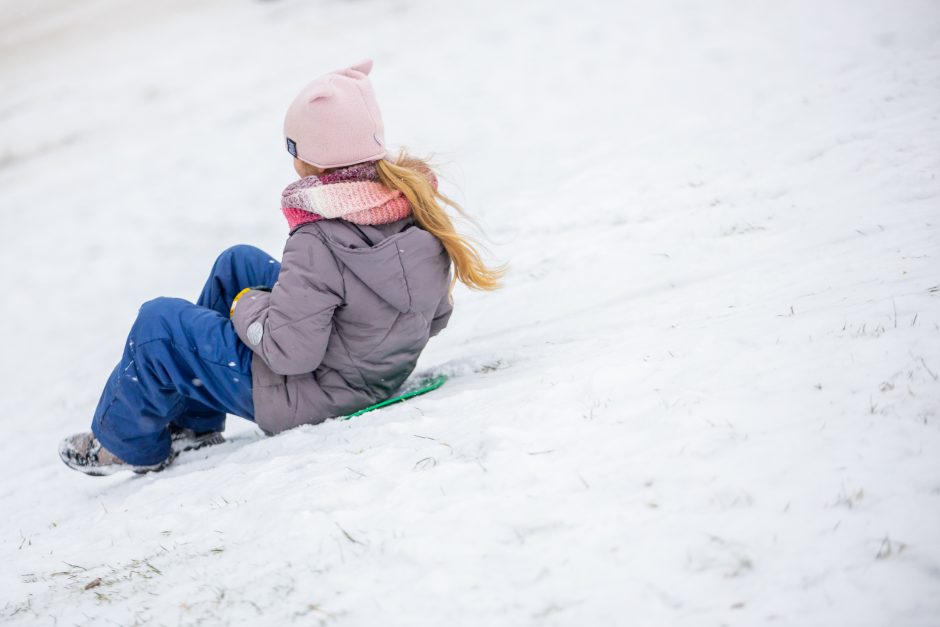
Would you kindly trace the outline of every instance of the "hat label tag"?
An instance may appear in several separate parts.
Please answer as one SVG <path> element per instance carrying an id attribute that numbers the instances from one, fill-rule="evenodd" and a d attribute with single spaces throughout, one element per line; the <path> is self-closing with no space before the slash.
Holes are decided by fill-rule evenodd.
<path id="1" fill-rule="evenodd" d="M 287 150 L 290 154 L 296 158 L 298 157 L 296 142 L 290 138 L 286 138 L 286 144 Z"/>

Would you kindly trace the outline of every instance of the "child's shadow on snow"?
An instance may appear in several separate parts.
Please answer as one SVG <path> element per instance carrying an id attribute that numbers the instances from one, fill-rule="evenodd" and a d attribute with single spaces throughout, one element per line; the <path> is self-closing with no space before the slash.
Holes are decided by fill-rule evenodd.
<path id="1" fill-rule="evenodd" d="M 258 461 L 259 457 L 251 455 L 247 456 L 238 454 L 247 446 L 269 440 L 260 429 L 255 428 L 241 431 L 226 437 L 223 443 L 205 447 L 200 449 L 182 452 L 170 465 L 163 470 L 155 473 L 137 474 L 133 473 L 127 478 L 133 481 L 153 479 L 167 479 L 176 478 L 189 474 L 211 470 L 217 467 L 230 464 L 249 464 Z"/>

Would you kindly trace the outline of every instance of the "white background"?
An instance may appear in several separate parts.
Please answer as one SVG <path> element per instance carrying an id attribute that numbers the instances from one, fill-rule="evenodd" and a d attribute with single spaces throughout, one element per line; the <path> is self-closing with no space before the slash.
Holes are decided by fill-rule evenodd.
<path id="1" fill-rule="evenodd" d="M 658 625 L 937 626 L 940 612 L 940 7 L 929 1 L 734 2 L 254 1 L 1 0 L 0 15 L 0 264 L 3 273 L 0 348 L 0 623 L 15 625 Z M 494 260 L 511 264 L 504 291 L 487 295 L 458 290 L 453 321 L 424 353 L 419 369 L 453 374 L 445 388 L 404 406 L 265 439 L 251 423 L 231 417 L 224 446 L 185 458 L 161 474 L 94 479 L 69 470 L 56 458 L 58 440 L 86 428 L 140 303 L 160 295 L 195 298 L 217 253 L 235 243 L 252 243 L 279 256 L 288 229 L 279 212 L 280 191 L 295 178 L 279 132 L 285 107 L 308 79 L 367 57 L 375 59 L 373 78 L 391 143 L 437 157 L 446 188 L 484 226 Z"/>

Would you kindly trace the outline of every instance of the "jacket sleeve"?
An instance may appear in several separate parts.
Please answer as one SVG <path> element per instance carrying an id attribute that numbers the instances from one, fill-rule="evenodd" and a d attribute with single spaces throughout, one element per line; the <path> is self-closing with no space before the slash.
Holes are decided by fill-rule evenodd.
<path id="1" fill-rule="evenodd" d="M 248 291 L 238 302 L 233 313 L 233 323 L 239 338 L 277 374 L 288 375 L 308 373 L 317 369 L 323 359 L 331 333 L 333 312 L 343 301 L 343 281 L 338 265 L 325 244 L 316 235 L 298 231 L 288 239 L 284 250 L 280 274 L 270 293 L 256 290 Z"/>
<path id="2" fill-rule="evenodd" d="M 441 300 L 435 313 L 430 325 L 430 336 L 433 337 L 446 327 L 453 311 L 452 297 L 450 293 L 446 293 Z"/>

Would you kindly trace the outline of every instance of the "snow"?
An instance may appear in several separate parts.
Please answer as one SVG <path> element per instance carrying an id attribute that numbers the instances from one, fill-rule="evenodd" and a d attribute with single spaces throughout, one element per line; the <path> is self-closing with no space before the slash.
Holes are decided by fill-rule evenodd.
<path id="1" fill-rule="evenodd" d="M 0 622 L 11 625 L 179 624 L 468 625 L 940 625 L 940 144 L 940 8 L 932 1 L 661 2 L 333 1 L 3 2 L 0 18 L 0 263 L 9 272 L 4 297 L 0 463 Z M 85 429 L 140 303 L 163 294 L 194 298 L 218 252 L 241 241 L 278 254 L 286 233 L 277 198 L 294 176 L 279 133 L 284 109 L 307 79 L 366 57 L 376 59 L 373 75 L 390 141 L 438 157 L 446 187 L 486 229 L 494 260 L 510 263 L 505 290 L 488 295 L 458 290 L 453 321 L 424 353 L 418 371 L 453 375 L 445 387 L 403 405 L 266 438 L 250 423 L 231 417 L 224 446 L 187 456 L 160 474 L 92 478 L 72 472 L 56 459 L 59 439 Z"/>

